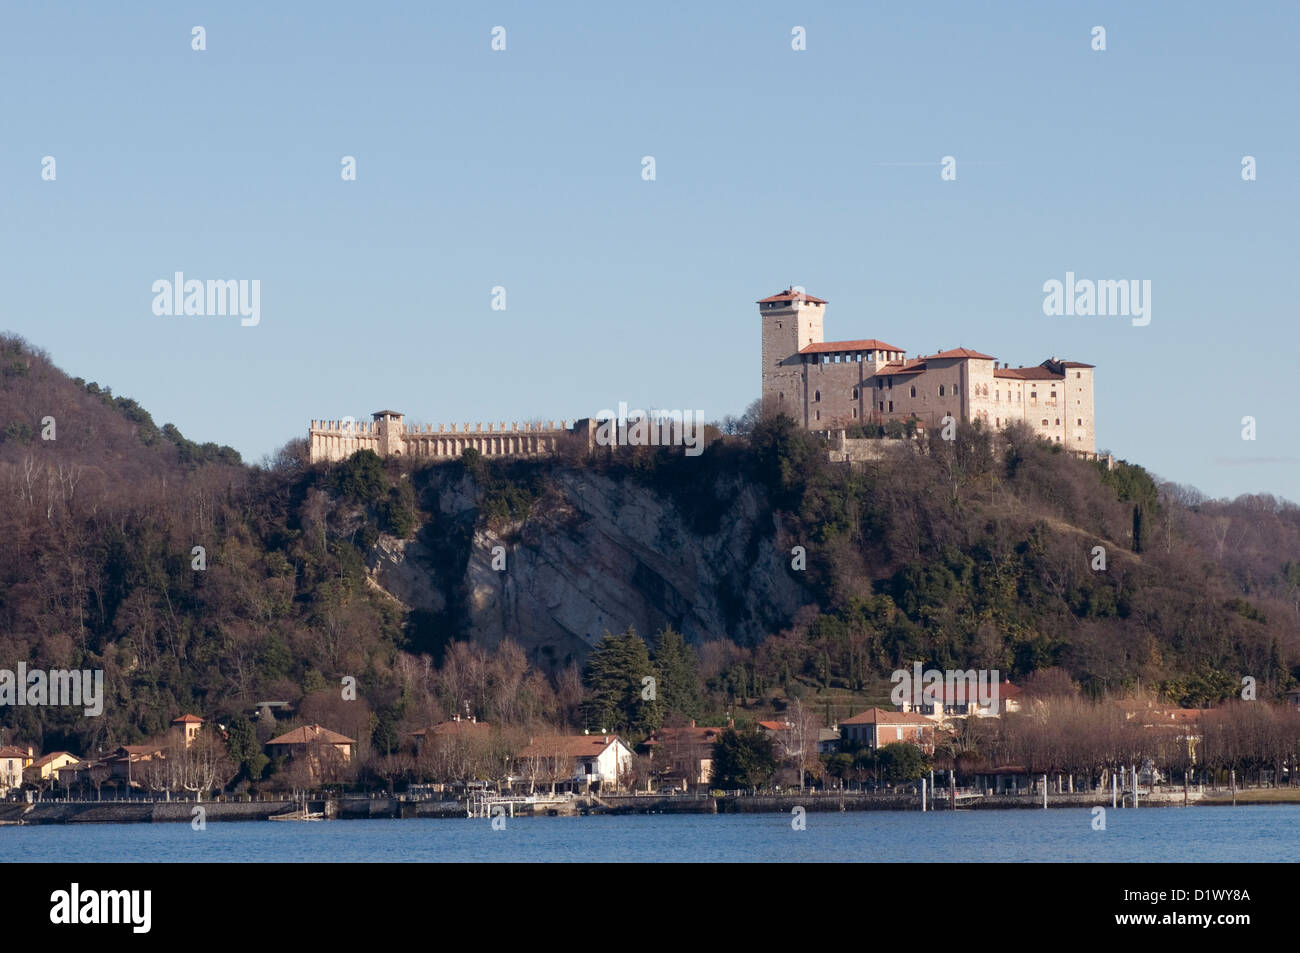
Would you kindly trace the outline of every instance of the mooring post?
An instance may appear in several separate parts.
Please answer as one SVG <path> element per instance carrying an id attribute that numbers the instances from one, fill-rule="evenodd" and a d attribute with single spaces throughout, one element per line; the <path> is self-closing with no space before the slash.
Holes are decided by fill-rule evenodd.
<path id="1" fill-rule="evenodd" d="M 921 811 L 926 812 L 926 779 L 922 778 L 920 781 L 921 786 L 920 790 L 921 798 Z"/>
<path id="2" fill-rule="evenodd" d="M 1048 803 L 1048 776 L 1045 772 L 1042 777 L 1043 809 L 1047 809 Z"/>
<path id="3" fill-rule="evenodd" d="M 1110 773 L 1112 784 L 1112 807 L 1114 810 L 1117 806 L 1118 786 L 1118 774 L 1112 769 Z"/>

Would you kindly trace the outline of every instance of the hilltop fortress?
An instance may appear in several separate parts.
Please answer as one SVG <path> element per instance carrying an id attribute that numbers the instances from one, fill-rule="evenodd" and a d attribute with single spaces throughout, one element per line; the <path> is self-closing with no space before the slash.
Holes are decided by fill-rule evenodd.
<path id="1" fill-rule="evenodd" d="M 848 430 L 856 426 L 917 418 L 925 428 L 938 428 L 946 415 L 999 430 L 1014 422 L 1025 422 L 1044 438 L 1082 456 L 1094 457 L 1093 365 L 1051 358 L 1038 366 L 1012 368 L 989 355 L 962 347 L 908 360 L 905 349 L 874 339 L 824 341 L 823 322 L 826 301 L 790 287 L 758 302 L 762 342 L 761 395 L 764 411 L 785 413 L 806 429 L 817 431 Z M 554 454 L 563 439 L 585 442 L 589 451 L 600 442 L 601 420 L 589 417 L 574 422 L 455 426 L 407 425 L 401 412 L 386 409 L 372 414 L 372 421 L 312 420 L 308 434 L 311 462 L 343 460 L 359 450 L 370 450 L 382 457 L 401 456 L 450 461 L 471 448 L 488 457 L 522 457 Z M 680 415 L 673 436 L 664 443 L 681 443 Z"/>
<path id="2" fill-rule="evenodd" d="M 762 323 L 762 398 L 764 411 L 785 413 L 809 430 L 833 430 L 916 417 L 926 428 L 938 428 L 946 415 L 999 430 L 1014 422 L 1028 423 L 1041 437 L 1086 457 L 1095 456 L 1093 365 L 1051 358 L 1037 366 L 1012 368 L 992 356 L 962 347 L 908 360 L 905 349 L 876 339 L 824 341 L 823 320 L 827 302 L 792 287 L 757 302 Z"/>

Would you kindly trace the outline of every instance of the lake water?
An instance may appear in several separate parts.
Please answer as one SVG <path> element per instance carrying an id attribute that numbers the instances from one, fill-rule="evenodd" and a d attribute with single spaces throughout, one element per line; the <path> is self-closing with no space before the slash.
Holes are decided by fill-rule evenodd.
<path id="1" fill-rule="evenodd" d="M 316 823 L 212 822 L 201 832 L 184 823 L 0 827 L 0 861 L 107 862 L 523 862 L 811 862 L 815 861 L 910 862 L 1238 862 L 1291 861 L 1300 835 L 1300 805 L 1106 810 L 1107 831 L 1095 831 L 1089 809 L 932 812 L 807 813 L 805 830 L 793 830 L 790 815 L 637 815 L 506 819 L 505 830 L 493 830 L 487 819 L 325 821 Z"/>

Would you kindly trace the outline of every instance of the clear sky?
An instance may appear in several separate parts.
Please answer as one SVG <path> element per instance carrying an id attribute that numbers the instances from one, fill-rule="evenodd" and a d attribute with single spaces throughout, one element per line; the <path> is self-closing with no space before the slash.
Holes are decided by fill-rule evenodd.
<path id="1" fill-rule="evenodd" d="M 1295 408 L 1300 197 L 1300 5 L 1293 3 L 959 3 L 598 4 L 594 3 L 6 3 L 0 15 L 0 327 L 23 335 L 69 373 L 106 384 L 196 440 L 230 443 L 252 461 L 305 432 L 310 420 L 396 408 L 418 423 L 575 418 L 618 406 L 701 409 L 708 419 L 739 412 L 759 393 L 759 299 L 794 283 L 827 300 L 828 339 L 881 338 L 918 354 L 967 345 L 1019 366 L 1054 356 L 1096 364 L 1097 446 L 1215 496 L 1264 491 L 1300 500 L 1300 425 Z M 260 324 L 244 328 L 237 317 L 155 316 L 152 285 L 180 270 L 187 278 L 260 280 Z M 1128 317 L 1044 316 L 1044 281 L 1078 278 L 1151 280 L 1151 324 L 1136 328 Z M 957 179 L 941 180 L 940 159 L 955 157 Z M 491 310 L 493 286 L 506 288 L 506 311 Z M 356 181 L 341 179 L 344 155 L 356 157 Z M 1257 180 L 1242 181 L 1245 155 L 1256 157 Z M 506 51 L 490 49 L 496 25 L 506 27 Z M 206 51 L 191 49 L 194 25 L 206 29 Z M 41 180 L 43 156 L 55 157 L 55 181 Z M 1256 418 L 1256 441 L 1241 439 L 1246 415 Z M 642 156 L 654 156 L 656 179 L 642 179 Z M 792 50 L 793 27 L 806 29 L 806 50 Z M 1106 28 L 1104 53 L 1091 49 L 1096 25 Z"/>

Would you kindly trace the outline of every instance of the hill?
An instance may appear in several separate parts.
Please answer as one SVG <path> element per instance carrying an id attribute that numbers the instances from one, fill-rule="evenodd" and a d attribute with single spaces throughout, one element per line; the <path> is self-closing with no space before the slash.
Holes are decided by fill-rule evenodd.
<path id="1" fill-rule="evenodd" d="M 0 668 L 103 668 L 108 698 L 100 719 L 57 707 L 0 709 L 5 738 L 82 751 L 156 735 L 180 711 L 232 716 L 267 698 L 328 712 L 342 676 L 356 676 L 365 697 L 369 738 L 382 751 L 409 730 L 470 706 L 486 721 L 581 725 L 581 665 L 602 634 L 632 628 L 652 642 L 668 626 L 684 635 L 699 657 L 699 714 L 716 717 L 811 693 L 872 693 L 892 669 L 918 659 L 941 668 L 995 668 L 1015 679 L 1040 669 L 1063 668 L 1092 695 L 1149 686 L 1182 705 L 1210 704 L 1238 692 L 1243 674 L 1257 678 L 1261 697 L 1275 696 L 1294 681 L 1300 661 L 1300 507 L 1266 496 L 1214 502 L 1121 461 L 1113 471 L 1066 456 L 1019 430 L 996 436 L 963 426 L 955 442 L 886 441 L 885 459 L 855 470 L 827 462 L 824 443 L 781 420 L 759 422 L 749 434 L 713 438 L 700 458 L 655 448 L 527 461 L 476 460 L 422 466 L 361 454 L 331 467 L 307 465 L 301 440 L 263 466 L 246 466 L 231 449 L 191 442 L 129 400 L 61 373 L 45 355 L 14 338 L 0 339 L 0 581 Z M 1106 569 L 1093 569 L 1097 546 L 1105 548 Z M 41 439 L 51 416 L 55 439 Z"/>

